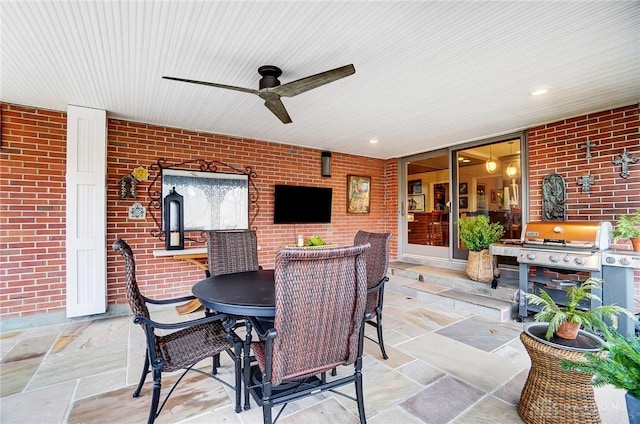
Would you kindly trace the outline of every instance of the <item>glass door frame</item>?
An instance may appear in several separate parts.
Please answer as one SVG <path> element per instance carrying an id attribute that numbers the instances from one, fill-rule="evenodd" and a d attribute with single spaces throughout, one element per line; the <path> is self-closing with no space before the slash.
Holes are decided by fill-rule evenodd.
<path id="1" fill-rule="evenodd" d="M 522 214 L 522 223 L 528 222 L 529 212 L 529 196 L 528 161 L 527 136 L 526 131 L 522 131 L 475 141 L 458 145 L 452 147 L 450 156 L 451 162 L 450 166 L 453 171 L 451 173 L 452 187 L 458 187 L 459 180 L 458 153 L 463 150 L 475 147 L 491 145 L 505 142 L 511 140 L 519 139 L 518 148 L 520 152 L 520 203 Z M 451 250 L 453 259 L 464 260 L 468 259 L 468 250 L 459 248 L 459 238 L 457 225 L 452 225 L 452 233 Z M 458 195 L 458 190 L 452 190 L 451 200 L 452 198 L 451 217 L 455 223 L 460 215 Z"/>
<path id="2" fill-rule="evenodd" d="M 408 240 L 408 214 L 407 207 L 408 193 L 407 191 L 409 178 L 408 171 L 408 166 L 410 162 L 442 156 L 446 156 L 448 165 L 451 152 L 449 148 L 444 148 L 415 155 L 399 159 L 399 181 L 398 196 L 400 204 L 400 217 L 398 221 L 400 238 L 401 255 L 411 255 L 440 258 L 447 260 L 451 259 L 451 252 L 450 247 L 452 231 L 448 231 L 449 241 L 446 246 L 425 245 L 417 244 L 410 244 Z M 438 180 L 438 183 L 449 183 L 449 199 L 452 199 L 451 186 L 451 170 L 447 169 L 449 176 L 447 181 Z M 422 189 L 429 195 L 432 195 L 431 183 Z M 449 225 L 451 228 L 451 221 L 449 220 Z M 449 217 L 450 217 L 451 210 L 450 208 Z"/>
<path id="3" fill-rule="evenodd" d="M 529 218 L 529 199 L 528 144 L 526 131 L 516 132 L 474 141 L 398 159 L 398 194 L 400 216 L 398 220 L 399 248 L 399 255 L 419 256 L 452 261 L 466 260 L 468 256 L 468 250 L 458 248 L 458 232 L 456 223 L 460 213 L 458 185 L 459 181 L 457 156 L 459 151 L 475 147 L 499 143 L 511 140 L 519 139 L 518 148 L 520 152 L 520 168 L 522 224 L 526 223 Z M 408 243 L 408 227 L 407 210 L 408 164 L 412 161 L 439 156 L 446 154 L 449 160 L 449 197 L 450 201 L 449 214 L 449 242 L 447 247 L 414 245 Z"/>

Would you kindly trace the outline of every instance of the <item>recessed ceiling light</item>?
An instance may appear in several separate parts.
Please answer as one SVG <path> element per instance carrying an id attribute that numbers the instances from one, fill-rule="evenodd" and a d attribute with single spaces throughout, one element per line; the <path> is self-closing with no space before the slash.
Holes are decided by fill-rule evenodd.
<path id="1" fill-rule="evenodd" d="M 459 158 L 458 156 L 458 161 L 464 161 L 465 160 L 464 157 L 460 156 Z"/>
<path id="2" fill-rule="evenodd" d="M 463 159 L 462 162 L 465 163 L 469 163 L 470 161 L 470 159 Z"/>
<path id="3" fill-rule="evenodd" d="M 539 89 L 530 93 L 530 95 L 534 96 L 538 96 L 546 94 L 549 91 L 546 89 Z"/>
<path id="4" fill-rule="evenodd" d="M 370 139 L 369 142 L 371 144 L 377 144 L 378 142 L 378 140 L 376 139 Z"/>

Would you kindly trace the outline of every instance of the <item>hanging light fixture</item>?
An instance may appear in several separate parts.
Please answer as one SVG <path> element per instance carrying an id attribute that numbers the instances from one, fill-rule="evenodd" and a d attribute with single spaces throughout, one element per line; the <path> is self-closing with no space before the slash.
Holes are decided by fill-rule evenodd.
<path id="1" fill-rule="evenodd" d="M 513 178 L 515 177 L 517 173 L 517 169 L 513 160 L 514 159 L 511 159 L 506 169 L 506 174 L 507 172 L 508 177 Z M 513 142 L 510 142 L 510 156 L 512 156 L 512 146 Z"/>
<path id="2" fill-rule="evenodd" d="M 487 161 L 485 165 L 486 169 L 489 174 L 492 174 L 496 172 L 497 167 L 497 163 L 493 160 L 492 155 L 492 147 L 490 144 L 490 157 Z"/>

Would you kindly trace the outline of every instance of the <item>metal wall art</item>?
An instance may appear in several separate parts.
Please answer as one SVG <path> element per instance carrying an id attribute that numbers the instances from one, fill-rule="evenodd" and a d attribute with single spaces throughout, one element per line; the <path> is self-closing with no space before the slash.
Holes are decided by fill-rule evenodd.
<path id="1" fill-rule="evenodd" d="M 585 144 L 584 144 L 578 147 L 582 148 L 586 148 L 586 153 L 585 157 L 588 159 L 592 157 L 591 153 L 591 149 L 593 146 L 594 148 L 596 144 L 591 142 L 590 140 L 586 140 Z"/>
<path id="2" fill-rule="evenodd" d="M 563 177 L 555 173 L 544 177 L 542 182 L 543 188 L 542 192 L 543 206 L 542 217 L 544 221 L 562 221 L 566 220 L 566 210 L 565 206 L 566 200 L 566 186 Z"/>
<path id="3" fill-rule="evenodd" d="M 577 181 L 579 185 L 583 186 L 582 187 L 582 192 L 585 193 L 591 193 L 591 187 L 595 182 L 594 178 L 589 174 L 583 177 L 578 177 Z"/>
<path id="4" fill-rule="evenodd" d="M 629 177 L 629 163 L 635 163 L 638 161 L 638 157 L 630 156 L 625 148 L 620 158 L 616 158 L 612 161 L 616 165 L 621 165 L 621 177 L 625 179 Z"/>
<path id="5" fill-rule="evenodd" d="M 137 181 L 132 175 L 128 174 L 123 177 L 118 181 L 120 193 L 120 198 L 124 199 L 128 197 L 135 198 L 137 193 Z"/>

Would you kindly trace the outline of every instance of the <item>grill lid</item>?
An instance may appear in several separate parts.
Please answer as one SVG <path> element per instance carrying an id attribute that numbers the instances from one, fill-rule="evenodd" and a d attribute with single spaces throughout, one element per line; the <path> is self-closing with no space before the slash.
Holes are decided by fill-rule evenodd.
<path id="1" fill-rule="evenodd" d="M 611 223 L 606 221 L 597 222 L 583 221 L 533 221 L 526 224 L 522 236 L 522 240 L 525 245 L 537 246 L 564 247 L 584 249 L 590 249 L 605 250 L 609 248 L 610 236 L 612 229 Z"/>

